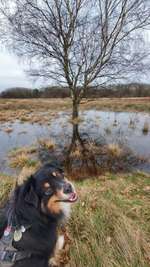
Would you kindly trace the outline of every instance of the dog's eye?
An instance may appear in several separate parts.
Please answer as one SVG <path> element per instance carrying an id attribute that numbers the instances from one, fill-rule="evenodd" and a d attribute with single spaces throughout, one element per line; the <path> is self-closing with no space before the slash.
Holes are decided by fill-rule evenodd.
<path id="1" fill-rule="evenodd" d="M 52 195 L 53 191 L 49 183 L 47 181 L 44 185 L 44 193 L 47 197 L 48 196 Z"/>
<path id="2" fill-rule="evenodd" d="M 51 196 L 53 194 L 53 190 L 50 188 L 49 188 L 43 193 L 47 196 Z"/>
<path id="3" fill-rule="evenodd" d="M 57 178 L 64 178 L 64 173 L 62 172 L 56 171 L 51 173 L 53 174 L 52 175 Z"/>

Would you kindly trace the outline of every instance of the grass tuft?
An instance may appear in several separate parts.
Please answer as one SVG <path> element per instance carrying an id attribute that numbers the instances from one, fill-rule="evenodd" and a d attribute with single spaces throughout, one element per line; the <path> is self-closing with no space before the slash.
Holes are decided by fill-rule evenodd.
<path id="1" fill-rule="evenodd" d="M 22 147 L 16 148 L 12 150 L 9 154 L 11 157 L 15 157 L 21 154 L 32 154 L 37 152 L 37 147 L 33 145 L 32 146 Z"/>
<path id="2" fill-rule="evenodd" d="M 9 134 L 9 133 L 13 132 L 13 129 L 11 128 L 5 128 L 4 131 L 5 132 Z"/>
<path id="3" fill-rule="evenodd" d="M 143 134 L 146 134 L 144 135 L 148 134 L 149 130 L 149 123 L 147 122 L 145 122 L 142 130 Z"/>
<path id="4" fill-rule="evenodd" d="M 32 167 L 36 166 L 37 162 L 37 161 L 30 158 L 29 157 L 27 154 L 23 153 L 21 153 L 21 154 L 17 156 L 11 160 L 10 166 L 14 168 L 23 168 L 25 166 L 29 167 L 34 166 Z"/>
<path id="5" fill-rule="evenodd" d="M 41 139 L 38 141 L 40 146 L 45 149 L 50 150 L 54 150 L 56 146 L 54 142 L 54 141 L 47 139 Z"/>
<path id="6" fill-rule="evenodd" d="M 118 144 L 112 143 L 113 144 L 108 144 L 107 149 L 109 155 L 113 157 L 120 157 L 123 151 L 122 150 Z"/>

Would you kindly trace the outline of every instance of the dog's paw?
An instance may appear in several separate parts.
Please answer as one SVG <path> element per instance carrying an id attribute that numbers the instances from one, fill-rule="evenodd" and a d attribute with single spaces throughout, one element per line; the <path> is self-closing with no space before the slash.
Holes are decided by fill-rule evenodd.
<path id="1" fill-rule="evenodd" d="M 52 257 L 49 261 L 49 267 L 59 267 L 59 264 L 55 257 Z"/>
<path id="2" fill-rule="evenodd" d="M 49 263 L 50 267 L 59 267 L 60 265 L 61 250 L 62 250 L 64 246 L 65 240 L 63 235 L 60 235 L 57 240 L 55 250 L 52 258 L 50 258 Z"/>

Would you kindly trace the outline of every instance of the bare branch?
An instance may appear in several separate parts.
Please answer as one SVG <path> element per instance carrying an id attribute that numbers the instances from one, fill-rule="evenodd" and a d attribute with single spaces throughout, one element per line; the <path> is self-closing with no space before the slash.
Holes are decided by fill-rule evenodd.
<path id="1" fill-rule="evenodd" d="M 12 50 L 18 55 L 30 59 L 32 63 L 32 75 L 51 79 L 61 83 L 66 82 L 70 88 L 71 94 L 73 99 L 79 102 L 83 96 L 86 88 L 97 83 L 102 84 L 106 81 L 126 76 L 135 69 L 139 71 L 140 66 L 144 66 L 145 51 L 141 49 L 137 52 L 133 47 L 136 41 L 135 34 L 136 30 L 138 37 L 141 30 L 150 25 L 150 3 L 145 0 L 19 0 L 7 1 L 1 0 L 0 11 L 3 18 L 2 23 L 6 25 L 5 29 L 1 26 L 3 34 L 3 39 Z M 143 40 L 139 37 L 139 43 Z"/>

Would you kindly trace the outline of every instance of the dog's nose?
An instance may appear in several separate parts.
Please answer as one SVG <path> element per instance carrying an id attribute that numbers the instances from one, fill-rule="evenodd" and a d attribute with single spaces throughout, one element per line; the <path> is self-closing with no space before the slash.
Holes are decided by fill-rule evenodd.
<path id="1" fill-rule="evenodd" d="M 72 193 L 73 191 L 72 185 L 69 183 L 65 183 L 65 184 L 63 188 L 63 192 L 66 194 Z"/>

